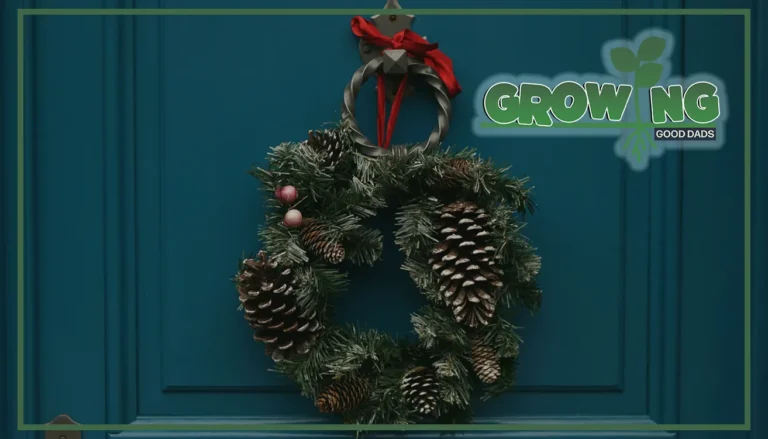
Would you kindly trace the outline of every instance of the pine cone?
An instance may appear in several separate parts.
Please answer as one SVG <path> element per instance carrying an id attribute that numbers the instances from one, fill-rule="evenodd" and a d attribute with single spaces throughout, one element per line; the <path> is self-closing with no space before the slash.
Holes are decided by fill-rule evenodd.
<path id="1" fill-rule="evenodd" d="M 401 388 L 407 402 L 416 411 L 421 414 L 431 414 L 435 410 L 439 393 L 439 389 L 437 379 L 434 371 L 425 367 L 416 367 L 406 373 L 401 384 Z"/>
<path id="2" fill-rule="evenodd" d="M 461 159 L 458 158 L 450 160 L 449 164 L 456 173 L 460 175 L 466 175 L 469 171 L 472 165 L 471 161 L 467 159 Z"/>
<path id="3" fill-rule="evenodd" d="M 489 384 L 496 382 L 501 374 L 501 369 L 499 359 L 495 352 L 492 348 L 481 341 L 475 340 L 472 347 L 472 359 L 473 369 L 482 382 Z"/>
<path id="4" fill-rule="evenodd" d="M 239 298 L 244 310 L 246 319 L 251 327 L 255 330 L 254 339 L 265 343 L 267 354 L 277 361 L 307 352 L 311 343 L 319 333 L 321 326 L 314 313 L 304 313 L 298 307 L 294 294 L 295 279 L 290 268 L 281 266 L 262 251 L 253 259 L 245 259 L 236 278 Z"/>
<path id="5" fill-rule="evenodd" d="M 360 405 L 370 394 L 370 388 L 366 380 L 358 378 L 354 378 L 343 381 L 337 381 L 328 386 L 316 399 L 315 404 L 322 413 L 343 413 L 353 409 Z"/>
<path id="6" fill-rule="evenodd" d="M 436 223 L 436 228 L 441 240 L 432 251 L 432 257 L 429 262 L 439 278 L 439 288 L 444 298 L 446 305 L 452 308 L 456 321 L 471 327 L 486 325 L 495 312 L 498 289 L 503 286 L 501 279 L 502 272 L 496 265 L 494 254 L 496 250 L 490 243 L 488 227 L 489 215 L 472 202 L 464 201 L 457 201 L 436 212 L 439 217 Z"/>
<path id="7" fill-rule="evenodd" d="M 465 178 L 471 166 L 471 162 L 467 159 L 453 158 L 448 163 L 448 168 L 440 182 L 443 187 L 447 189 L 455 189 L 460 186 L 461 180 Z"/>
<path id="8" fill-rule="evenodd" d="M 326 231 L 321 223 L 313 219 L 305 219 L 300 232 L 300 236 L 304 244 L 315 253 L 331 264 L 337 264 L 343 261 L 345 254 L 344 248 L 339 244 L 325 240 L 324 235 Z"/>
<path id="9" fill-rule="evenodd" d="M 346 151 L 341 134 L 341 130 L 337 128 L 338 129 L 326 130 L 309 131 L 308 136 L 307 145 L 317 152 L 321 154 L 323 158 L 323 166 L 334 168 L 344 156 Z"/>

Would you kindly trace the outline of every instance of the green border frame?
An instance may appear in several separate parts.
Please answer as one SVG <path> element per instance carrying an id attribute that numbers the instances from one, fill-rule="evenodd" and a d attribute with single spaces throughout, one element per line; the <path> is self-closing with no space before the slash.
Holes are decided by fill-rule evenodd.
<path id="1" fill-rule="evenodd" d="M 637 424 L 583 423 L 537 424 L 533 423 L 507 424 L 417 424 L 413 425 L 301 424 L 206 424 L 199 423 L 181 424 L 87 424 L 69 425 L 25 424 L 24 419 L 24 275 L 25 195 L 24 180 L 24 19 L 28 16 L 180 16 L 289 15 L 293 16 L 320 15 L 373 15 L 382 13 L 383 9 L 18 9 L 17 38 L 17 275 L 17 413 L 18 429 L 24 431 L 288 431 L 557 431 L 748 431 L 751 427 L 751 51 L 751 9 L 412 9 L 386 10 L 386 14 L 441 15 L 532 15 L 561 16 L 565 15 L 592 16 L 742 16 L 744 20 L 744 209 L 744 259 L 744 297 L 745 301 L 744 318 L 744 397 L 745 415 L 743 424 Z"/>

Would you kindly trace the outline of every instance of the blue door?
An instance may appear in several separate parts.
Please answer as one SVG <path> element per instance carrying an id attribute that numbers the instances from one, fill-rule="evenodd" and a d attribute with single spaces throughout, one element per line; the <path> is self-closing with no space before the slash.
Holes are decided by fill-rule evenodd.
<path id="1" fill-rule="evenodd" d="M 288 140 L 304 140 L 308 131 L 338 120 L 343 89 L 361 62 L 349 24 L 352 12 L 330 15 L 109 16 L 51 15 L 24 17 L 22 76 L 17 77 L 17 8 L 381 8 L 383 0 L 216 2 L 169 0 L 5 0 L 2 4 L 2 125 L 3 281 L 1 361 L 0 437 L 43 438 L 42 432 L 17 432 L 19 408 L 25 425 L 44 424 L 64 413 L 81 424 L 177 425 L 202 424 L 339 422 L 320 415 L 289 381 L 277 375 L 243 321 L 231 280 L 240 255 L 259 250 L 256 230 L 266 214 L 257 181 L 247 174 L 252 165 L 264 164 L 268 148 Z M 740 16 L 490 15 L 418 15 L 413 30 L 435 42 L 451 57 L 464 92 L 455 99 L 453 122 L 446 144 L 477 147 L 482 155 L 512 166 L 510 173 L 531 178 L 539 208 L 525 229 L 542 257 L 543 308 L 536 316 L 518 315 L 523 343 L 516 390 L 475 406 L 477 421 L 528 424 L 640 424 L 645 431 L 472 433 L 467 436 L 765 438 L 765 345 L 766 157 L 764 132 L 766 89 L 757 79 L 768 56 L 765 35 L 752 38 L 750 114 L 745 113 L 744 17 Z M 606 74 L 602 50 L 607 41 L 632 38 L 652 27 L 667 30 L 676 41 L 668 60 L 672 75 L 709 74 L 726 84 L 729 115 L 722 147 L 711 150 L 666 150 L 639 168 L 613 151 L 617 136 L 514 136 L 477 128 L 478 100 L 494 75 Z M 403 335 L 411 330 L 409 315 L 422 303 L 393 242 L 393 213 L 385 211 L 379 221 L 385 233 L 384 261 L 373 268 L 353 272 L 351 290 L 339 300 L 338 320 Z M 444 1 L 402 0 L 406 8 L 752 8 L 751 29 L 766 28 L 768 8 L 756 0 Z M 421 141 L 433 129 L 436 108 L 428 93 L 405 97 L 394 143 Z M 117 430 L 85 432 L 85 438 L 272 437 L 270 432 L 175 433 Z M 651 426 L 674 424 L 744 424 L 750 417 L 753 431 L 669 432 Z M 371 138 L 375 136 L 375 94 L 370 83 L 357 99 L 358 119 Z M 23 162 L 17 153 L 17 108 L 23 110 Z M 23 314 L 18 316 L 17 291 L 22 280 Z M 744 308 L 746 287 L 751 291 L 751 311 Z M 17 107 L 17 87 L 23 86 L 23 107 Z M 23 380 L 23 399 L 16 398 L 18 377 Z M 23 257 L 23 276 L 17 276 L 18 257 Z M 24 363 L 15 362 L 19 340 Z M 746 253 L 751 259 L 751 272 L 745 276 Z M 745 137 L 745 118 L 754 121 Z M 22 170 L 23 191 L 16 183 Z"/>

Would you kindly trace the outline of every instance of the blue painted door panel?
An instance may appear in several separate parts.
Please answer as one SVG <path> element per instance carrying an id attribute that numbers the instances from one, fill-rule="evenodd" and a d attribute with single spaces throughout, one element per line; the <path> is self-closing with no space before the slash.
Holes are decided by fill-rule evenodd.
<path id="1" fill-rule="evenodd" d="M 41 424 L 64 412 L 87 424 L 279 422 L 328 422 L 288 381 L 276 375 L 240 316 L 230 279 L 239 256 L 259 249 L 256 231 L 265 213 L 256 181 L 246 174 L 252 164 L 263 164 L 269 147 L 287 140 L 302 140 L 308 131 L 338 119 L 341 92 L 360 62 L 348 16 L 256 16 L 26 17 L 24 40 L 24 162 L 16 163 L 16 8 L 152 8 L 255 7 L 248 1 L 116 0 L 7 0 L 2 3 L 2 90 L 4 293 L 0 308 L 6 318 L 0 345 L 9 360 L 1 364 L 0 421 L 7 437 L 38 438 L 41 434 L 16 432 L 17 254 L 17 164 L 24 170 L 24 423 Z M 447 144 L 477 147 L 484 156 L 512 165 L 513 174 L 531 176 L 540 210 L 525 229 L 543 256 L 544 309 L 536 316 L 518 316 L 524 339 L 517 390 L 489 402 L 477 402 L 476 415 L 481 422 L 696 424 L 743 424 L 750 390 L 752 411 L 765 410 L 765 380 L 753 374 L 765 364 L 765 345 L 754 345 L 752 383 L 745 383 L 745 284 L 744 26 L 742 17 L 560 16 L 420 16 L 414 29 L 439 45 L 453 60 L 464 92 L 454 100 L 455 113 Z M 669 151 L 642 172 L 633 171 L 613 153 L 613 138 L 480 138 L 472 132 L 474 100 L 484 79 L 499 73 L 555 75 L 566 72 L 603 72 L 600 49 L 607 40 L 631 37 L 649 27 L 664 27 L 676 36 L 673 69 L 676 74 L 707 72 L 722 78 L 728 86 L 730 116 L 725 147 L 717 151 Z M 393 213 L 385 210 L 378 221 L 386 236 L 384 259 L 375 269 L 354 271 L 351 291 L 339 303 L 338 319 L 401 334 L 410 332 L 409 314 L 423 302 L 400 265 L 402 259 L 392 241 Z M 758 1 L 650 0 L 458 1 L 403 0 L 407 8 L 646 8 L 757 7 Z M 752 186 L 752 311 L 765 306 L 765 237 L 766 153 L 753 148 L 747 181 Z M 434 124 L 435 107 L 426 94 L 406 98 L 394 142 L 425 139 Z M 616 432 L 611 437 L 766 438 L 765 421 L 752 418 L 754 432 Z M 381 7 L 384 0 L 312 1 L 258 1 L 258 7 Z M 375 134 L 373 84 L 358 98 L 358 118 L 367 133 Z M 123 432 L 112 437 L 168 438 L 175 433 Z M 502 435 L 604 437 L 597 433 L 544 433 Z M 765 324 L 755 310 L 752 338 L 765 337 Z M 225 434 L 202 433 L 194 437 L 278 436 L 271 433 Z M 752 103 L 768 97 L 761 83 L 752 86 Z M 753 49 L 767 57 L 765 35 L 754 38 Z M 766 25 L 765 7 L 755 10 L 753 21 Z M 755 105 L 751 117 L 765 119 L 764 107 Z M 765 136 L 755 128 L 751 140 L 757 146 Z M 105 438 L 107 433 L 90 431 L 85 438 Z M 756 55 L 753 73 L 765 66 Z"/>

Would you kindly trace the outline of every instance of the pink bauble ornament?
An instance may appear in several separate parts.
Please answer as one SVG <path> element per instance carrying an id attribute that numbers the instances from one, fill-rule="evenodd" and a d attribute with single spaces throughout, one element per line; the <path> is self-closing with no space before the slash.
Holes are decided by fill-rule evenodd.
<path id="1" fill-rule="evenodd" d="M 274 193 L 275 197 L 278 201 L 282 201 L 281 194 L 282 187 L 278 186 L 277 186 Z"/>
<path id="2" fill-rule="evenodd" d="M 296 209 L 291 209 L 284 214 L 284 218 L 283 222 L 286 227 L 294 228 L 299 227 L 302 223 L 303 217 L 300 211 Z"/>
<path id="3" fill-rule="evenodd" d="M 289 185 L 281 188 L 280 193 L 279 199 L 284 203 L 289 204 L 293 204 L 298 198 L 298 191 L 293 185 Z"/>

